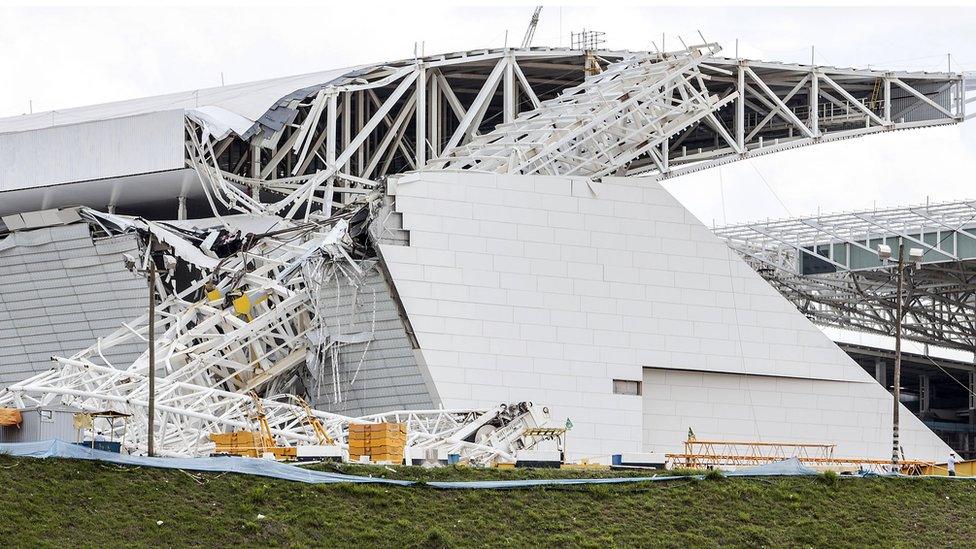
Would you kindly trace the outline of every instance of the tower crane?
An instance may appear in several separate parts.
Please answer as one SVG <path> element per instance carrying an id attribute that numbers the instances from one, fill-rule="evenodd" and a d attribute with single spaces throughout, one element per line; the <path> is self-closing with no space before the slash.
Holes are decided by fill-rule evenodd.
<path id="1" fill-rule="evenodd" d="M 541 11 L 543 7 L 542 5 L 534 7 L 535 8 L 528 27 L 522 41 L 521 47 L 526 48 L 530 46 L 536 29 Z"/>

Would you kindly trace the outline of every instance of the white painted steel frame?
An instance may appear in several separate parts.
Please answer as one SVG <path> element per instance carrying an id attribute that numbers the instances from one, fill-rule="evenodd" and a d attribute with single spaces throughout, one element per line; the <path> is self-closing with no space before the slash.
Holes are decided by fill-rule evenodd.
<path id="1" fill-rule="evenodd" d="M 736 225 L 714 229 L 715 233 L 722 238 L 779 291 L 815 322 L 824 325 L 888 335 L 894 335 L 895 313 L 898 296 L 895 285 L 894 264 L 877 259 L 877 244 L 885 243 L 897 251 L 899 242 L 922 251 L 922 261 L 909 271 L 904 298 L 906 316 L 902 325 L 905 336 L 913 340 L 969 351 L 976 349 L 976 202 L 964 201 L 900 208 L 854 212 Z M 873 263 L 862 260 L 874 256 Z M 862 261 L 851 261 L 856 254 Z"/>

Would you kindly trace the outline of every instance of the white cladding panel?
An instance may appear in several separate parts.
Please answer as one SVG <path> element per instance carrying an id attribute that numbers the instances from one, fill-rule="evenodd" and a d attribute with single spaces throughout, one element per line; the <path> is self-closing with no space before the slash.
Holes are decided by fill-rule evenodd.
<path id="1" fill-rule="evenodd" d="M 643 404 L 640 396 L 613 394 L 613 379 L 643 380 L 643 367 L 650 367 L 840 381 L 839 385 L 875 383 L 867 374 L 654 181 L 606 177 L 601 184 L 567 177 L 503 176 L 469 173 L 436 172 L 404 175 L 390 184 L 410 238 L 410 247 L 384 245 L 383 253 L 445 407 L 490 406 L 500 402 L 528 400 L 549 406 L 556 423 L 572 418 L 569 451 L 575 457 L 643 451 Z M 878 422 L 851 425 L 855 428 L 878 430 Z"/>
<path id="2" fill-rule="evenodd" d="M 5 166 L 0 172 L 0 192 L 99 179 L 184 168 L 184 115 L 181 109 L 108 120 L 60 126 L 32 131 L 0 134 L 0 165 Z"/>
<path id="3" fill-rule="evenodd" d="M 848 458 L 891 458 L 891 415 L 892 397 L 880 384 L 868 382 L 849 382 L 645 368 L 643 373 L 644 447 L 649 452 L 680 452 L 690 427 L 699 440 L 715 440 L 825 443 L 836 444 L 834 456 Z M 900 436 L 907 458 L 945 461 L 950 449 L 926 428 L 916 416 L 903 406 L 900 413 L 901 425 Z"/>

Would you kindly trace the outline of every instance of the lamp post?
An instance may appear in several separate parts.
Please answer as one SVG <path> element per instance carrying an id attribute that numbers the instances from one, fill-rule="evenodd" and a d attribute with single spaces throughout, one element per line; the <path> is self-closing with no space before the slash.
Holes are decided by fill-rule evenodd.
<path id="1" fill-rule="evenodd" d="M 155 390 L 156 374 L 155 325 L 156 285 L 159 272 L 156 263 L 157 258 L 163 262 L 163 274 L 172 274 L 176 261 L 173 257 L 156 248 L 157 242 L 155 236 L 150 233 L 147 240 L 147 259 L 148 264 L 145 269 L 138 268 L 137 259 L 126 254 L 126 268 L 135 273 L 145 274 L 148 282 L 148 332 L 147 336 L 148 358 L 148 399 L 147 442 L 147 455 L 151 457 L 155 454 L 154 432 L 155 422 Z"/>
<path id="2" fill-rule="evenodd" d="M 895 326 L 895 356 L 893 390 L 892 456 L 891 460 L 893 471 L 898 467 L 900 442 L 899 437 L 899 427 L 901 367 L 902 355 L 901 351 L 903 308 L 903 298 L 905 263 L 905 248 L 904 241 L 899 237 L 899 249 L 898 254 L 897 277 L 896 313 Z M 882 244 L 878 246 L 879 257 L 882 261 L 887 262 L 891 257 L 891 250 L 889 246 Z M 910 258 L 916 266 L 920 263 L 924 252 L 916 247 L 909 250 Z"/>
<path id="3" fill-rule="evenodd" d="M 149 362 L 148 403 L 148 444 L 147 453 L 149 457 L 154 457 L 154 433 L 156 364 L 155 359 L 155 303 L 156 265 L 150 251 L 150 256 L 148 274 L 149 297 L 148 310 L 148 358 Z M 150 250 L 154 242 L 154 238 L 150 237 L 149 242 Z"/>

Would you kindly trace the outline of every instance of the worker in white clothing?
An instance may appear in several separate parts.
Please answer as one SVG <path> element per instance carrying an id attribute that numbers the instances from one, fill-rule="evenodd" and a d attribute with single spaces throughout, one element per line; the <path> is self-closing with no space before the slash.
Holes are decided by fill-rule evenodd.
<path id="1" fill-rule="evenodd" d="M 948 458 L 947 463 L 948 476 L 952 477 L 956 476 L 955 466 L 956 462 L 955 455 L 951 453 Z"/>

